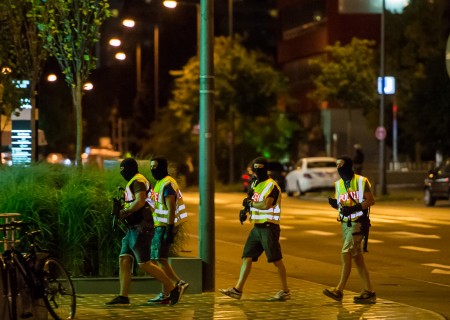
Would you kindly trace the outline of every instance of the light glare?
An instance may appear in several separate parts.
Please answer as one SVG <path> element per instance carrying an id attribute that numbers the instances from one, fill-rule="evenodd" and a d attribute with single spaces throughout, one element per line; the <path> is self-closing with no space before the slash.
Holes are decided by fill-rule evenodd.
<path id="1" fill-rule="evenodd" d="M 168 8 L 176 8 L 177 4 L 177 1 L 175 1 L 165 0 L 164 2 L 163 0 L 163 5 Z"/>

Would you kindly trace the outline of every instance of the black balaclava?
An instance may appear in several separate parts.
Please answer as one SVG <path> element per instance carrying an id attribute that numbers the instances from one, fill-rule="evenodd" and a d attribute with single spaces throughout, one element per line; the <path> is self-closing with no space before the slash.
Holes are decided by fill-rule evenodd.
<path id="1" fill-rule="evenodd" d="M 126 158 L 121 162 L 120 167 L 120 172 L 124 179 L 128 181 L 129 181 L 138 173 L 139 173 L 138 169 L 138 165 L 135 159 L 131 158 Z"/>
<path id="2" fill-rule="evenodd" d="M 162 157 L 155 157 L 150 160 L 150 162 L 156 162 L 156 168 L 151 168 L 151 172 L 153 176 L 156 180 L 160 180 L 169 175 L 168 172 L 168 163 L 166 159 Z"/>
<path id="3" fill-rule="evenodd" d="M 343 160 L 344 164 L 340 167 L 337 169 L 340 176 L 343 180 L 348 182 L 349 181 L 353 178 L 354 174 L 354 172 L 352 168 L 353 166 L 353 162 L 350 156 L 345 155 L 337 157 L 338 160 Z"/>
<path id="4" fill-rule="evenodd" d="M 253 171 L 257 177 L 258 182 L 261 182 L 266 180 L 269 178 L 268 174 L 267 163 L 268 163 L 266 159 L 263 157 L 257 157 L 253 162 Z"/>

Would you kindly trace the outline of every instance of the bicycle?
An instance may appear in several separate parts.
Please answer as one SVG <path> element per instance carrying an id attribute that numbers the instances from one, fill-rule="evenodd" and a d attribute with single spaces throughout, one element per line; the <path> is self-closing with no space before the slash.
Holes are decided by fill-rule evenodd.
<path id="1" fill-rule="evenodd" d="M 42 299 L 49 313 L 55 320 L 74 319 L 76 308 L 76 298 L 74 288 L 69 274 L 60 262 L 47 251 L 40 248 L 36 243 L 36 237 L 42 232 L 38 230 L 26 232 L 24 238 L 29 244 L 27 253 L 21 253 L 13 245 L 9 248 L 0 256 L 2 268 L 1 272 L 4 286 L 3 291 L 5 300 L 8 305 L 8 315 L 12 320 L 32 318 L 36 312 L 35 308 L 39 300 Z M 10 223 L 0 225 L 5 236 L 6 231 L 14 232 L 24 226 L 34 225 L 20 221 L 13 221 Z"/>

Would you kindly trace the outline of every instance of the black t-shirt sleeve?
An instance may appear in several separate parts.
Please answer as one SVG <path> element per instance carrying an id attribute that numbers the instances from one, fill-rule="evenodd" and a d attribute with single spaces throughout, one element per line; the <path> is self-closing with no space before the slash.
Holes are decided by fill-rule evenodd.
<path id="1" fill-rule="evenodd" d="M 273 205 L 275 205 L 277 201 L 279 195 L 279 191 L 277 187 L 274 187 L 271 191 L 269 195 L 268 196 L 268 197 L 272 197 L 274 200 Z"/>
<path id="2" fill-rule="evenodd" d="M 131 183 L 130 188 L 133 193 L 134 194 L 138 193 L 142 191 L 146 192 L 147 191 L 146 186 L 144 183 L 137 180 L 135 180 Z"/>

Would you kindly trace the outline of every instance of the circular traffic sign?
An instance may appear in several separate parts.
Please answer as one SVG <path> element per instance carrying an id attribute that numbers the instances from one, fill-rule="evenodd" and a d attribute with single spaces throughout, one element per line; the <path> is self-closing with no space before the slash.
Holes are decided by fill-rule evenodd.
<path id="1" fill-rule="evenodd" d="M 382 139 L 383 141 L 386 137 L 386 129 L 384 127 L 380 126 L 376 128 L 375 135 L 376 138 L 381 141 Z"/>

